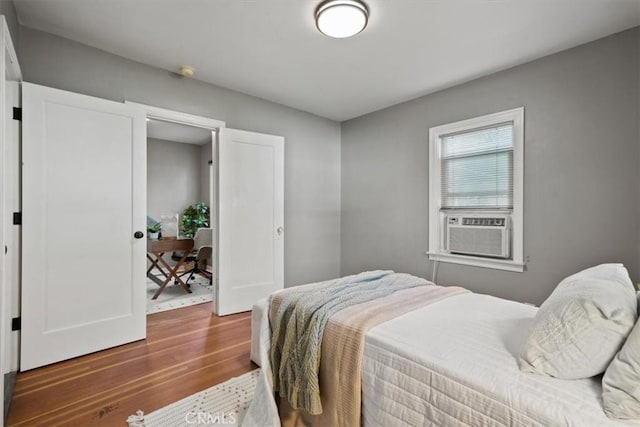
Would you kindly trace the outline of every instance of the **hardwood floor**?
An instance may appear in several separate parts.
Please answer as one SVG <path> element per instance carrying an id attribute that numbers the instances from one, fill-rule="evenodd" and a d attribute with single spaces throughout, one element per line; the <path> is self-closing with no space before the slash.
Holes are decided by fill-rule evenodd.
<path id="1" fill-rule="evenodd" d="M 126 418 L 140 409 L 148 413 L 187 396 L 257 368 L 249 359 L 251 318 L 251 312 L 222 317 L 211 315 L 211 303 L 148 315 L 147 339 L 19 374 L 9 414 L 8 426 L 126 426 Z"/>

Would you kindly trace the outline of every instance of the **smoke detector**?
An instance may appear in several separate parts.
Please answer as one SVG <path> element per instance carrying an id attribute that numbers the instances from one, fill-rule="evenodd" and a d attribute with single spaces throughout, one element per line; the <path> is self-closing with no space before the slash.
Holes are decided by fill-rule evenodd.
<path id="1" fill-rule="evenodd" d="M 195 70 L 193 67 L 186 65 L 182 65 L 179 70 L 179 74 L 185 77 L 193 77 Z"/>

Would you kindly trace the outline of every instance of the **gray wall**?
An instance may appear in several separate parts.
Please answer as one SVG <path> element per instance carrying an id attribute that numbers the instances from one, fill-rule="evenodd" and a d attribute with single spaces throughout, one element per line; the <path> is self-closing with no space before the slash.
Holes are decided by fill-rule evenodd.
<path id="1" fill-rule="evenodd" d="M 541 302 L 562 277 L 599 262 L 619 261 L 628 266 L 634 280 L 639 278 L 640 205 L 639 178 L 639 33 L 635 29 L 343 123 L 341 129 L 338 123 L 246 95 L 182 77 L 36 30 L 20 27 L 20 61 L 27 81 L 114 100 L 130 100 L 225 120 L 229 127 L 282 135 L 286 138 L 285 226 L 285 283 L 289 286 L 374 268 L 390 268 L 430 277 L 430 267 L 424 252 L 427 248 L 427 131 L 432 126 L 520 106 L 526 107 L 525 166 L 525 254 L 529 263 L 526 273 L 512 273 L 448 264 L 439 266 L 439 283 L 464 285 L 475 291 L 536 303 Z"/>
<path id="2" fill-rule="evenodd" d="M 228 127 L 285 136 L 285 287 L 339 276 L 340 265 L 340 125 L 336 122 L 270 102 L 194 80 L 180 78 L 168 72 L 132 61 L 53 35 L 21 26 L 19 59 L 26 81 L 118 101 L 128 100 L 214 118 L 225 121 Z"/>
<path id="3" fill-rule="evenodd" d="M 0 15 L 4 15 L 8 26 L 12 41 L 17 53 L 19 50 L 19 25 L 15 8 L 12 0 L 0 0 Z"/>
<path id="4" fill-rule="evenodd" d="M 197 145 L 181 143 L 149 138 L 147 142 L 147 214 L 159 221 L 162 214 L 172 214 L 177 213 L 181 215 L 185 208 L 201 201 L 201 147 Z"/>
<path id="5" fill-rule="evenodd" d="M 502 72 L 342 123 L 342 275 L 377 268 L 387 268 L 430 277 L 431 272 L 425 252 L 428 246 L 428 129 L 433 126 L 522 106 L 525 110 L 524 254 L 528 262 L 526 273 L 515 273 L 440 263 L 437 282 L 449 285 L 459 284 L 475 291 L 517 300 L 539 303 L 545 299 L 561 278 L 586 267 L 605 262 L 622 262 L 629 268 L 632 279 L 639 280 L 639 146 L 639 32 L 637 28 Z"/>

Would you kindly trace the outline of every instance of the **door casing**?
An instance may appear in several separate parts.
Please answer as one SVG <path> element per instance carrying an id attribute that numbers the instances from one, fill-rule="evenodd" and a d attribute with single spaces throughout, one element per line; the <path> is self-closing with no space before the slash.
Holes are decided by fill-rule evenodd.
<path id="1" fill-rule="evenodd" d="M 5 264 L 14 257 L 14 251 L 20 250 L 19 246 L 8 247 L 5 231 L 5 225 L 11 219 L 13 214 L 11 205 L 5 204 L 5 198 L 9 197 L 5 188 L 6 160 L 5 154 L 8 146 L 12 150 L 20 147 L 11 146 L 11 133 L 3 131 L 9 129 L 9 122 L 12 118 L 12 109 L 20 104 L 9 103 L 8 94 L 9 82 L 22 82 L 22 75 L 14 46 L 5 17 L 0 15 L 0 67 L 0 130 L 3 130 L 0 134 L 0 178 L 3 182 L 0 186 L 0 249 L 4 255 L 5 245 L 8 253 L 0 259 L 0 401 L 4 405 L 5 398 L 4 393 L 5 387 L 4 380 L 6 374 L 17 369 L 16 363 L 19 349 L 15 337 L 18 332 L 11 331 L 11 320 L 15 311 L 9 302 L 13 300 L 12 296 L 19 292 L 19 283 L 11 283 L 6 276 Z M 0 419 L 0 427 L 4 426 L 4 411 Z M 20 189 L 12 188 L 10 194 Z M 20 165 L 11 165 L 16 168 Z"/>
<path id="2" fill-rule="evenodd" d="M 217 140 L 220 130 L 226 128 L 226 123 L 219 120 L 190 114 L 134 102 L 126 100 L 124 104 L 135 106 L 139 108 L 145 112 L 147 119 L 157 120 L 206 129 L 212 132 L 212 140 L 211 144 L 212 160 L 215 169 L 218 163 L 216 154 Z M 213 171 L 210 175 L 210 192 L 209 190 L 211 204 L 210 209 L 211 213 L 215 212 L 217 201 L 217 193 L 215 184 L 217 176 Z M 217 228 L 214 227 L 212 240 L 214 243 L 213 253 L 215 258 L 218 248 L 217 243 Z M 213 275 L 214 301 L 218 283 L 217 282 L 217 272 L 214 265 Z M 215 312 L 215 305 L 212 301 L 211 308 L 212 312 Z"/>

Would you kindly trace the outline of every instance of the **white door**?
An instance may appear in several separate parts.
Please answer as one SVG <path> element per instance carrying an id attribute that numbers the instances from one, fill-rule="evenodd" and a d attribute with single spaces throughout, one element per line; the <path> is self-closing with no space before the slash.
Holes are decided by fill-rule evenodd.
<path id="1" fill-rule="evenodd" d="M 21 370 L 25 370 L 145 338 L 146 332 L 145 298 L 146 125 L 144 112 L 133 106 L 26 83 L 23 87 L 23 224 Z"/>
<path id="2" fill-rule="evenodd" d="M 218 283 L 215 310 L 219 316 L 250 310 L 256 301 L 283 287 L 284 227 L 284 137 L 267 135 L 225 128 L 219 131 L 218 146 L 218 271 Z"/>

